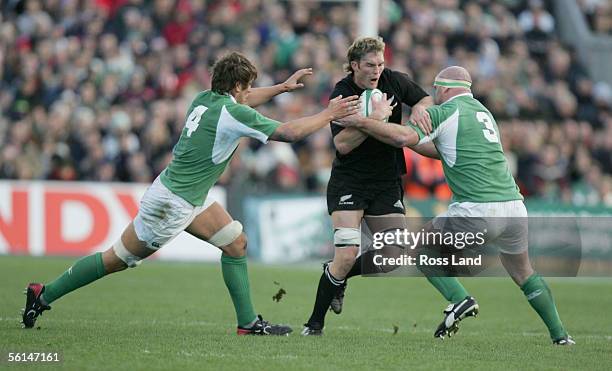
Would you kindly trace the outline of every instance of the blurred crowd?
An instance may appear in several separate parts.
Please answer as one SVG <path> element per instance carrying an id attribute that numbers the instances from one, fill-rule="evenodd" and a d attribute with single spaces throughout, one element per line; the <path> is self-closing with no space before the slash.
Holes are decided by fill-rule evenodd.
<path id="1" fill-rule="evenodd" d="M 172 148 L 184 125 L 185 112 L 195 93 L 210 87 L 210 67 L 218 56 L 232 49 L 245 53 L 260 70 L 256 87 L 282 82 L 296 69 L 313 66 L 315 72 L 300 91 L 276 97 L 271 103 L 258 108 L 263 114 L 281 121 L 317 112 L 325 106 L 334 83 L 342 78 L 347 48 L 359 32 L 358 8 L 355 2 L 236 0 L 11 0 L 2 2 L 0 25 L 0 178 L 140 182 L 151 182 L 170 160 Z M 474 79 L 474 95 L 492 110 L 501 129 L 504 148 L 524 194 L 583 205 L 612 204 L 612 88 L 605 83 L 591 80 L 574 53 L 557 40 L 555 20 L 542 0 L 432 0 L 382 0 L 379 31 L 386 43 L 386 65 L 409 74 L 429 92 L 435 74 L 446 65 L 457 64 L 468 68 Z M 335 154 L 329 130 L 322 130 L 298 144 L 274 143 L 263 146 L 254 141 L 244 141 L 220 184 L 251 191 L 324 191 Z M 406 150 L 407 168 L 406 184 L 418 187 L 418 192 L 407 186 L 408 195 L 448 196 L 438 190 L 443 181 L 439 163 L 427 162 Z M 584 6 L 592 5 L 595 29 L 610 33 L 608 1 L 581 1 Z"/>
<path id="2" fill-rule="evenodd" d="M 612 3 L 608 0 L 578 0 L 579 5 L 586 16 L 587 21 L 590 27 L 595 33 L 612 35 Z"/>

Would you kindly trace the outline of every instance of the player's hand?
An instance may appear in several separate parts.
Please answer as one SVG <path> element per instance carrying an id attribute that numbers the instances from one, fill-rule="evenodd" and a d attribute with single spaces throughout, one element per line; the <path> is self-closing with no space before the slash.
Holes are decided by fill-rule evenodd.
<path id="1" fill-rule="evenodd" d="M 390 117 L 394 108 L 397 104 L 393 104 L 394 97 L 387 99 L 386 93 L 384 93 L 382 99 L 378 100 L 372 100 L 372 113 L 368 116 L 373 119 L 383 121 Z"/>
<path id="2" fill-rule="evenodd" d="M 417 105 L 412 108 L 412 112 L 410 117 L 410 121 L 419 127 L 426 135 L 430 134 L 432 130 L 432 126 L 431 119 L 427 110 L 421 105 Z"/>
<path id="3" fill-rule="evenodd" d="M 301 88 L 305 85 L 298 81 L 305 76 L 314 74 L 312 68 L 305 68 L 297 71 L 290 76 L 283 84 L 284 89 L 287 93 L 297 89 Z"/>
<path id="4" fill-rule="evenodd" d="M 360 106 L 359 97 L 355 95 L 344 98 L 343 99 L 341 95 L 337 97 L 330 100 L 327 109 L 328 113 L 332 116 L 332 120 L 336 120 L 352 115 L 356 114 L 360 111 Z"/>

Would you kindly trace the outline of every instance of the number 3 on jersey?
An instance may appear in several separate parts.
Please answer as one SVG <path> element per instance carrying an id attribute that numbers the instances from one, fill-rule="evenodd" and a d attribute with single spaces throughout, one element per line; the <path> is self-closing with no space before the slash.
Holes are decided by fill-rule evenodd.
<path id="1" fill-rule="evenodd" d="M 481 111 L 476 113 L 476 119 L 486 127 L 483 130 L 484 137 L 490 142 L 494 143 L 498 143 L 499 139 L 495 130 L 492 120 L 486 112 Z"/>
<path id="2" fill-rule="evenodd" d="M 199 127 L 199 123 L 202 115 L 206 112 L 208 108 L 202 105 L 199 105 L 194 108 L 188 117 L 186 121 L 185 127 L 187 128 L 187 137 L 191 137 L 192 133 Z"/>

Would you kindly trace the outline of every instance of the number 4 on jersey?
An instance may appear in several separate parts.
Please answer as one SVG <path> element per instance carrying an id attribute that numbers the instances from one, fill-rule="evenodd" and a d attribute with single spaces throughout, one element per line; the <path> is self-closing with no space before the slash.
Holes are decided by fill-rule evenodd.
<path id="1" fill-rule="evenodd" d="M 191 137 L 192 133 L 199 127 L 199 123 L 202 115 L 206 112 L 208 108 L 202 105 L 199 105 L 194 108 L 188 117 L 186 121 L 185 127 L 187 128 L 187 137 Z"/>
<path id="2" fill-rule="evenodd" d="M 476 119 L 486 127 L 483 130 L 484 137 L 490 142 L 494 143 L 498 143 L 499 139 L 495 130 L 492 120 L 486 112 L 481 111 L 476 113 Z"/>

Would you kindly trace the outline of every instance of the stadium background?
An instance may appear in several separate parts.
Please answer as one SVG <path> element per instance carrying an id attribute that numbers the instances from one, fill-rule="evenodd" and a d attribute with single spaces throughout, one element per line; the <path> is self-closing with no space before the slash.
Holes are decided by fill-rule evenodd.
<path id="1" fill-rule="evenodd" d="M 171 159 L 171 150 L 183 127 L 186 107 L 196 92 L 210 87 L 210 67 L 219 54 L 238 49 L 254 61 L 260 72 L 256 85 L 268 85 L 282 81 L 298 68 L 312 66 L 315 72 L 298 92 L 280 95 L 260 111 L 281 121 L 314 113 L 325 105 L 334 82 L 342 78 L 347 46 L 362 32 L 357 1 L 201 1 L 178 0 L 2 1 L 0 60 L 0 190 L 0 253 L 43 255 L 83 255 L 109 246 L 134 214 L 141 193 Z M 525 197 L 538 205 L 601 209 L 612 207 L 612 74 L 606 64 L 612 54 L 612 5 L 604 0 L 558 1 L 484 0 L 382 1 L 379 12 L 378 30 L 386 42 L 386 65 L 409 74 L 429 92 L 436 72 L 450 64 L 464 65 L 474 77 L 474 95 L 490 108 L 500 125 L 506 157 Z M 296 261 L 327 256 L 331 250 L 331 233 L 323 199 L 334 153 L 330 132 L 326 128 L 298 144 L 274 143 L 265 146 L 244 139 L 230 167 L 218 183 L 218 197 L 245 226 L 251 237 L 251 257 L 271 262 Z M 440 163 L 406 150 L 406 202 L 412 214 L 432 214 L 444 208 L 449 198 Z M 218 253 L 181 237 L 180 242 L 160 253 L 161 257 L 215 259 Z M 39 181 L 84 181 L 96 183 L 43 183 Z M 118 186 L 113 182 L 138 183 L 135 187 Z M 296 235 L 304 248 L 293 247 Z M 195 245 L 184 253 L 177 252 L 188 244 Z"/>

